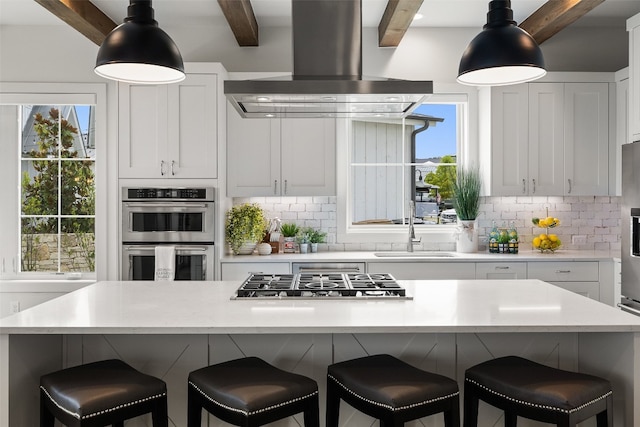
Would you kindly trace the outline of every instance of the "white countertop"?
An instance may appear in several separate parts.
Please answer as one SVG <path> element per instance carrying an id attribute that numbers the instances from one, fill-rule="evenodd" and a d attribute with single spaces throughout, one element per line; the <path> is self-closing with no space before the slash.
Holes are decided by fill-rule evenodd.
<path id="1" fill-rule="evenodd" d="M 640 318 L 611 307 L 538 280 L 460 280 L 438 281 L 399 281 L 413 300 L 342 299 L 330 300 L 294 299 L 262 299 L 230 300 L 241 282 L 127 282 L 123 281 L 99 282 L 0 320 L 0 334 L 186 334 L 269 333 L 372 333 L 430 332 L 469 333 L 494 332 L 640 332 Z"/>
<path id="2" fill-rule="evenodd" d="M 437 253 L 436 251 L 417 251 L 410 253 L 396 252 L 407 256 L 379 257 L 374 254 L 379 253 L 389 253 L 392 251 L 332 251 L 302 254 L 297 253 L 293 254 L 285 253 L 261 256 L 256 254 L 252 255 L 226 255 L 222 258 L 222 262 L 238 263 L 249 262 L 375 262 L 404 262 L 409 261 L 426 262 L 508 262 L 543 261 L 603 261 L 621 257 L 619 251 L 566 250 L 561 249 L 553 253 L 541 253 L 540 251 L 520 250 L 518 254 L 494 254 L 486 252 L 467 253 L 445 252 L 454 255 L 443 257 L 438 256 L 430 257 L 421 257 L 422 254 Z"/>

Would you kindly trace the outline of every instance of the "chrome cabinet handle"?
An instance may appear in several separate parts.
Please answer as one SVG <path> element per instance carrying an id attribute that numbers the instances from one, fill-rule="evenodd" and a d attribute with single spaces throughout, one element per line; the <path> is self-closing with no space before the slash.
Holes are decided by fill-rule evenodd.
<path id="1" fill-rule="evenodd" d="M 173 159 L 171 162 L 170 169 L 170 171 L 172 176 L 175 176 L 174 170 L 174 166 L 175 162 Z"/>
<path id="2" fill-rule="evenodd" d="M 522 193 L 525 194 L 526 192 L 526 181 L 523 177 L 522 182 Z"/>
<path id="3" fill-rule="evenodd" d="M 536 180 L 534 179 L 532 179 L 532 184 L 533 186 L 532 189 L 533 187 L 532 191 L 533 195 L 536 191 Z"/>
<path id="4" fill-rule="evenodd" d="M 568 184 L 569 186 L 568 193 L 569 195 L 572 191 L 572 180 L 570 179 L 568 179 Z"/>
<path id="5" fill-rule="evenodd" d="M 565 273 L 563 274 L 571 273 L 571 270 L 556 270 L 556 273 Z"/>
<path id="6" fill-rule="evenodd" d="M 287 183 L 288 185 L 288 180 L 284 180 L 284 192 L 285 196 L 287 193 L 288 187 Z"/>
<path id="7" fill-rule="evenodd" d="M 164 167 L 165 163 L 163 159 L 160 163 L 160 168 L 161 176 L 164 176 L 165 174 Z"/>
<path id="8" fill-rule="evenodd" d="M 274 180 L 274 195 L 277 195 L 277 192 L 278 180 Z"/>
<path id="9" fill-rule="evenodd" d="M 507 270 L 511 267 L 507 266 L 496 266 L 495 269 L 498 270 Z"/>

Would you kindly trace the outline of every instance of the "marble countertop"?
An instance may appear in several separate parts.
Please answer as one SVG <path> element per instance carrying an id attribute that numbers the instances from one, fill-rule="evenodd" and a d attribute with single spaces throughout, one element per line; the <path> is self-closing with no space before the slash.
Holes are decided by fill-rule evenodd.
<path id="1" fill-rule="evenodd" d="M 640 318 L 598 302 L 538 280 L 420 280 L 399 282 L 413 299 L 360 299 L 258 299 L 232 300 L 239 281 L 197 282 L 177 282 L 105 281 L 96 283 L 0 320 L 0 334 L 216 334 L 239 333 L 372 333 L 432 332 L 453 333 L 510 332 L 640 332 Z"/>
<path id="2" fill-rule="evenodd" d="M 550 261 L 605 261 L 620 257 L 619 251 L 565 250 L 559 250 L 554 253 L 541 253 L 540 251 L 522 250 L 517 254 L 493 254 L 486 252 L 468 253 L 444 252 L 452 256 L 436 256 L 443 252 L 430 251 L 416 251 L 412 253 L 402 252 L 393 252 L 393 257 L 386 256 L 382 257 L 374 255 L 381 252 L 388 255 L 392 251 L 349 251 L 345 252 L 335 251 L 301 254 L 284 253 L 269 255 L 225 255 L 221 261 L 226 263 L 259 262 L 404 262 L 414 260 L 436 262 L 497 262 Z"/>

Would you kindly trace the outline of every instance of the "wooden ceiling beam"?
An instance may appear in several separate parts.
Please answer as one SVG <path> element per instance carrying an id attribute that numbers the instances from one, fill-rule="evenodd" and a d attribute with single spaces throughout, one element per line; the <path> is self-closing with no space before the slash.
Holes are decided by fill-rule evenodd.
<path id="1" fill-rule="evenodd" d="M 580 18 L 600 4 L 605 0 L 549 0 L 522 22 L 519 26 L 526 31 L 540 44 L 552 37 L 554 35 Z"/>
<path id="2" fill-rule="evenodd" d="M 97 45 L 101 45 L 106 36 L 118 25 L 114 22 L 92 3 L 88 0 L 34 0 L 39 4 L 85 36 Z"/>
<path id="3" fill-rule="evenodd" d="M 379 47 L 397 47 L 402 39 L 406 31 L 410 25 L 415 15 L 423 3 L 423 0 L 389 0 L 382 18 L 378 26 L 379 42 Z"/>
<path id="4" fill-rule="evenodd" d="M 240 47 L 241 46 L 259 46 L 258 25 L 251 4 L 250 0 L 218 0 L 220 7 Z"/>

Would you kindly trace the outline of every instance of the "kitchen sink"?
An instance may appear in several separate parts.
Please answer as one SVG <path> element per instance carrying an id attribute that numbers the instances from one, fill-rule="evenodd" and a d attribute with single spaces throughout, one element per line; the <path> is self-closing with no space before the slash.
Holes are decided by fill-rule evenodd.
<path id="1" fill-rule="evenodd" d="M 423 251 L 409 252 L 398 251 L 394 252 L 384 252 L 374 253 L 374 256 L 379 257 L 393 257 L 397 258 L 401 257 L 422 258 L 441 258 L 456 257 L 457 253 L 453 252 L 435 251 Z"/>

